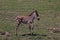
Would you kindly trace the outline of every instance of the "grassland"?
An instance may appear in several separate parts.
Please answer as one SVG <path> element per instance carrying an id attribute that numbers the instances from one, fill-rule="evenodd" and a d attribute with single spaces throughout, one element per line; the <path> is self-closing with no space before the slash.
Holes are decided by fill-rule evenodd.
<path id="1" fill-rule="evenodd" d="M 11 34 L 11 40 L 52 40 L 50 39 L 49 39 L 50 31 L 49 33 L 47 29 L 46 31 L 46 28 L 53 27 L 55 27 L 60 28 L 60 0 L 0 0 L 0 30 L 9 31 Z M 35 34 L 41 34 L 36 36 L 31 36 L 27 35 L 25 36 L 21 36 L 21 34 L 28 34 L 29 30 L 28 29 L 28 25 L 25 25 L 25 24 L 20 27 L 18 31 L 18 35 L 19 35 L 17 39 L 15 35 L 16 22 L 15 17 L 18 15 L 26 15 L 30 14 L 33 10 L 38 10 L 38 12 L 40 15 L 40 19 L 39 23 L 36 19 L 35 21 L 34 25 L 35 24 L 39 26 L 39 31 L 38 29 L 35 25 L 35 29 L 33 30 Z M 53 40 L 60 40 L 60 34 L 58 33 L 54 33 L 53 36 Z M 0 40 L 5 40 L 5 37 L 3 36 L 1 37 L 0 35 Z M 49 36 L 42 36 L 40 35 L 45 34 Z"/>

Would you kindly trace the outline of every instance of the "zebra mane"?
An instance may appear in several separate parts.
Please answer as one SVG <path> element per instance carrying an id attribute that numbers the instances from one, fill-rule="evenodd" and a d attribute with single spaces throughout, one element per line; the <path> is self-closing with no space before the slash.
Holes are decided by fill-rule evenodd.
<path id="1" fill-rule="evenodd" d="M 31 16 L 35 11 L 36 13 L 36 15 L 39 16 L 37 10 L 33 11 L 29 16 Z"/>

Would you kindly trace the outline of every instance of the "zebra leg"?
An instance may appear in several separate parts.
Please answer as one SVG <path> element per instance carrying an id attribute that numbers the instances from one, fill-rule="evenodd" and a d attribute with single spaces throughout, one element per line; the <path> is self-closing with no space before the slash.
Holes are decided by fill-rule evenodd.
<path id="1" fill-rule="evenodd" d="M 31 36 L 33 33 L 33 24 L 31 23 L 29 23 L 29 28 Z"/>
<path id="2" fill-rule="evenodd" d="M 31 34 L 31 26 L 29 24 L 29 30 Z"/>
<path id="3" fill-rule="evenodd" d="M 31 25 L 32 33 L 33 34 L 34 27 L 32 23 Z"/>
<path id="4" fill-rule="evenodd" d="M 16 37 L 17 35 L 17 31 L 19 27 L 19 25 L 22 23 L 19 22 L 16 27 Z"/>

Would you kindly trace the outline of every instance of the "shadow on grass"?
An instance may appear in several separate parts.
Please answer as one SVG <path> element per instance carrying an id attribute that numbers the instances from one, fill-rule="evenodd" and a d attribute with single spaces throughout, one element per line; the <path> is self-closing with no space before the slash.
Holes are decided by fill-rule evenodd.
<path id="1" fill-rule="evenodd" d="M 45 34 L 35 34 L 31 33 L 33 34 L 27 33 L 29 34 L 23 34 L 20 36 L 48 36 Z"/>

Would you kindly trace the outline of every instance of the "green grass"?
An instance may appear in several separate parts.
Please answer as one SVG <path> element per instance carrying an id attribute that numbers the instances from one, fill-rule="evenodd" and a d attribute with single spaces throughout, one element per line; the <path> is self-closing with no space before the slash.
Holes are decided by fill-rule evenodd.
<path id="1" fill-rule="evenodd" d="M 46 31 L 46 28 L 51 27 L 55 27 L 60 28 L 60 0 L 0 0 L 0 30 L 9 31 L 11 34 L 11 40 L 18 40 L 16 39 L 21 40 L 52 40 L 50 39 L 49 39 L 50 31 L 49 33 L 47 29 Z M 40 21 L 39 22 L 35 20 L 35 23 L 34 24 L 38 25 L 40 29 L 38 31 L 38 27 L 37 29 L 36 25 L 34 31 L 33 29 L 34 33 L 42 35 L 43 34 L 47 34 L 48 36 L 44 37 L 46 36 L 27 36 L 29 35 L 25 36 L 21 36 L 21 34 L 25 33 L 26 34 L 29 32 L 28 27 L 28 25 L 23 25 L 20 27 L 19 28 L 18 33 L 19 35 L 17 39 L 15 35 L 16 22 L 15 17 L 18 15 L 26 15 L 30 14 L 33 10 L 38 10 L 38 12 L 40 15 Z M 53 35 L 54 40 L 59 40 L 60 38 L 60 34 L 58 33 L 54 34 Z M 2 37 L 0 37 L 1 40 L 5 40 L 4 39 L 3 35 Z"/>

